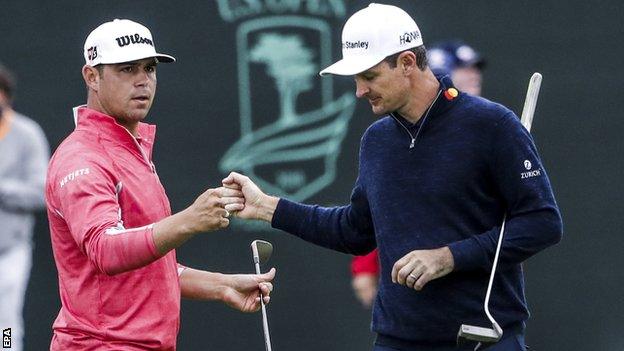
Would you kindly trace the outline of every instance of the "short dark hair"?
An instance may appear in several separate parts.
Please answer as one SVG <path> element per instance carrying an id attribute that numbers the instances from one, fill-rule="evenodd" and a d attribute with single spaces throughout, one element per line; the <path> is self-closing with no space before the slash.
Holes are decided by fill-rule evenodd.
<path id="1" fill-rule="evenodd" d="M 416 57 L 416 61 L 417 65 L 422 72 L 427 67 L 428 63 L 426 52 L 426 49 L 424 45 L 422 45 L 406 50 L 397 53 L 386 57 L 384 60 L 391 68 L 397 68 L 397 61 L 400 54 L 406 51 L 409 51 L 414 53 Z"/>
<path id="2" fill-rule="evenodd" d="M 10 102 L 12 100 L 15 89 L 16 82 L 13 73 L 7 68 L 0 63 L 0 91 L 4 93 Z"/>

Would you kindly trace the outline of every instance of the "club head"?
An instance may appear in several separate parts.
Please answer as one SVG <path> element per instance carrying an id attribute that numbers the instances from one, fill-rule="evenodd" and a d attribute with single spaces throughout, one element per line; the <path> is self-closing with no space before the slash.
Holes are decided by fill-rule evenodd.
<path id="1" fill-rule="evenodd" d="M 251 244 L 252 251 L 254 263 L 263 264 L 267 262 L 271 256 L 273 251 L 273 247 L 271 243 L 263 240 L 254 240 Z"/>
<path id="2" fill-rule="evenodd" d="M 475 326 L 462 324 L 460 328 L 458 333 L 457 340 L 458 345 L 462 345 L 471 342 L 479 342 L 483 345 L 493 344 L 499 341 L 502 336 L 502 330 L 497 330 L 497 328 L 486 328 Z"/>

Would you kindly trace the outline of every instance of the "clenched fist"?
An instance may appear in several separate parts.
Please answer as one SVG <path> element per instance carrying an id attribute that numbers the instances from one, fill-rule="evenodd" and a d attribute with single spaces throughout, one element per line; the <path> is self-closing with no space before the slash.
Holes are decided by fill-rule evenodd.
<path id="1" fill-rule="evenodd" d="M 240 190 L 221 187 L 214 189 L 209 189 L 199 196 L 192 205 L 185 210 L 187 216 L 190 231 L 194 233 L 212 231 L 229 226 L 229 211 L 239 211 L 243 209 L 244 198 L 243 194 Z"/>

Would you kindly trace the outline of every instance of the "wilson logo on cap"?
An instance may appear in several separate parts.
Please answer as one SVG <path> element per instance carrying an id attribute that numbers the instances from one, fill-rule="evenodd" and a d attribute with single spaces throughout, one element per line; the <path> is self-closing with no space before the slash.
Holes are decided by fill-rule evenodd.
<path id="1" fill-rule="evenodd" d="M 147 44 L 153 46 L 153 44 L 152 40 L 148 38 L 142 37 L 137 33 L 133 34 L 135 35 L 127 35 L 115 38 L 117 42 L 120 47 L 122 47 L 131 44 Z"/>

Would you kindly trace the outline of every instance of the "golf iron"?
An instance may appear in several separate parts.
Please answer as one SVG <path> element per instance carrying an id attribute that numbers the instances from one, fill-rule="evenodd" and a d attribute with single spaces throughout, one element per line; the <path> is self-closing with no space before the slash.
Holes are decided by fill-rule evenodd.
<path id="1" fill-rule="evenodd" d="M 260 264 L 263 264 L 267 262 L 271 256 L 273 251 L 273 247 L 271 243 L 263 240 L 254 240 L 251 244 L 253 259 L 255 266 L 256 274 L 261 274 L 260 268 Z M 272 351 L 266 309 L 263 298 L 262 294 L 260 294 L 261 307 L 263 320 L 263 327 L 266 351 Z"/>
<path id="2" fill-rule="evenodd" d="M 503 239 L 506 216 L 505 216 L 502 223 L 494 259 L 491 271 L 484 304 L 485 313 L 492 324 L 492 328 L 488 328 L 464 324 L 461 325 L 458 333 L 457 340 L 458 346 L 471 341 L 479 342 L 474 350 L 479 350 L 480 347 L 493 344 L 499 341 L 503 334 L 503 330 L 492 316 L 489 310 L 489 301 L 495 274 Z M 536 72 L 532 76 L 529 82 L 527 93 L 521 117 L 521 122 L 526 129 L 530 132 L 542 79 L 542 75 Z"/>

